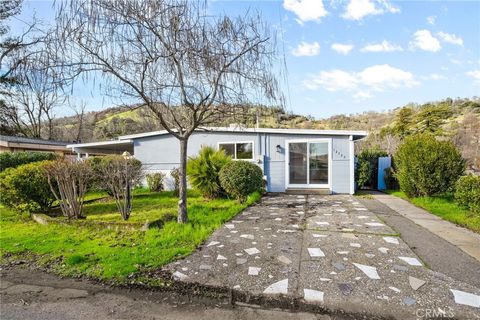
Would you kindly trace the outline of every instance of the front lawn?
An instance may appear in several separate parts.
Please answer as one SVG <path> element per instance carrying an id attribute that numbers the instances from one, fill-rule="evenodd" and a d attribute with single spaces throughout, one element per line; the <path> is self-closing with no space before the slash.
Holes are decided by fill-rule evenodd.
<path id="1" fill-rule="evenodd" d="M 408 201 L 419 207 L 420 207 L 441 218 L 474 231 L 480 234 L 480 215 L 475 215 L 468 210 L 458 206 L 454 201 L 452 196 L 421 197 L 409 198 L 403 192 L 390 190 L 385 193 L 399 197 Z"/>
<path id="2" fill-rule="evenodd" d="M 105 224 L 96 223 L 80 224 L 58 224 L 40 225 L 34 222 L 26 215 L 20 215 L 0 205 L 0 255 L 2 260 L 17 256 L 23 259 L 31 255 L 38 264 L 49 265 L 57 273 L 65 275 L 85 275 L 102 279 L 111 279 L 123 283 L 129 274 L 146 269 L 154 269 L 181 257 L 188 255 L 199 245 L 207 239 L 213 231 L 247 207 L 261 198 L 257 192 L 249 197 L 247 203 L 242 204 L 230 199 L 208 200 L 194 192 L 189 192 L 188 199 L 189 223 L 181 225 L 170 219 L 160 229 L 153 228 L 146 231 L 130 230 L 125 228 L 105 227 Z M 135 191 L 132 213 L 128 222 L 142 223 L 163 218 L 167 215 L 176 215 L 177 198 L 173 197 L 171 192 L 151 193 L 144 190 Z M 85 209 L 87 220 L 106 222 L 121 222 L 120 214 L 116 212 L 115 203 L 111 200 L 102 199 L 86 204 Z"/>

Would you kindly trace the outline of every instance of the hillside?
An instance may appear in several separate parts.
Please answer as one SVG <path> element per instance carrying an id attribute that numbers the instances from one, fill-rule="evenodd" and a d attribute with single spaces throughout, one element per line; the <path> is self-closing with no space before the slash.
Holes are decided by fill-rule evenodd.
<path id="1" fill-rule="evenodd" d="M 303 116 L 285 112 L 279 108 L 268 108 L 259 106 L 245 107 L 242 116 L 229 118 L 218 122 L 216 126 L 227 126 L 231 123 L 241 123 L 249 127 L 255 126 L 258 111 L 260 127 L 279 128 L 330 129 L 366 130 L 370 133 L 368 138 L 357 146 L 361 148 L 378 147 L 383 149 L 392 154 L 404 136 L 417 132 L 430 132 L 444 139 L 450 139 L 457 145 L 468 162 L 470 167 L 477 172 L 480 165 L 480 97 L 471 99 L 448 99 L 421 105 L 411 104 L 384 112 L 377 112 L 371 111 L 358 114 L 338 115 L 323 119 L 315 119 L 310 116 Z M 55 137 L 59 140 L 84 142 L 113 139 L 121 135 L 157 130 L 161 129 L 150 112 L 144 107 L 121 106 L 75 116 L 62 118 L 55 120 Z"/>

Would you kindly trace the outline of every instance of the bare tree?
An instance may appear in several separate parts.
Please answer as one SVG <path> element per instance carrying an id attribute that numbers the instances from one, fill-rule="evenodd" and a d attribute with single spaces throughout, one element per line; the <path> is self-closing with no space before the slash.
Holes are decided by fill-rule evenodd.
<path id="1" fill-rule="evenodd" d="M 152 111 L 160 125 L 180 141 L 180 174 L 178 222 L 187 223 L 186 172 L 186 163 L 188 139 L 196 129 L 209 125 L 213 120 L 226 111 L 233 111 L 227 106 L 244 104 L 253 99 L 271 101 L 278 96 L 277 83 L 272 73 L 275 54 L 272 36 L 260 16 L 249 14 L 236 18 L 208 16 L 205 2 L 164 0 L 113 1 L 105 0 L 73 0 L 69 2 L 61 2 L 57 19 L 57 35 L 63 41 L 59 48 L 64 57 L 63 67 L 67 67 L 73 80 L 80 75 L 102 76 L 111 93 L 115 92 L 121 96 L 145 105 Z"/>
<path id="2" fill-rule="evenodd" d="M 50 67 L 52 55 L 55 55 L 55 50 L 52 46 L 52 38 L 50 32 L 42 29 L 34 17 L 32 23 L 26 23 L 26 28 L 21 35 L 16 37 L 12 36 L 1 42 L 0 65 L 3 72 L 0 79 L 2 87 L 1 93 L 2 97 L 0 105 L 0 117 L 1 123 L 11 127 L 11 131 L 30 137 L 39 138 L 43 136 L 52 139 L 54 110 L 57 106 L 65 101 L 65 97 L 61 92 L 62 81 L 57 73 Z M 10 16 L 19 13 L 21 1 L 7 0 L 7 11 Z M 9 29 L 0 25 L 0 35 L 6 33 Z M 0 8 L 0 17 L 3 21 L 3 10 Z M 41 131 L 46 127 L 46 132 Z"/>
<path id="3" fill-rule="evenodd" d="M 133 200 L 132 188 L 139 183 L 143 177 L 142 165 L 140 161 L 133 158 L 127 151 L 122 155 L 111 155 L 102 157 L 98 157 L 98 160 L 92 160 L 99 163 L 95 165 L 96 179 L 103 188 L 109 191 L 115 200 L 118 210 L 121 215 L 123 220 L 128 220 L 132 209 L 132 198 Z"/>
<path id="4" fill-rule="evenodd" d="M 87 191 L 87 188 L 92 177 L 92 168 L 85 162 L 65 159 L 55 161 L 46 165 L 45 169 L 51 190 L 59 204 L 62 211 L 63 215 L 69 219 L 74 219 L 83 218 L 83 207 L 85 195 Z"/>
<path id="5" fill-rule="evenodd" d="M 84 129 L 85 115 L 86 104 L 82 102 L 82 103 L 75 105 L 70 105 L 70 108 L 74 111 L 75 115 L 75 121 L 77 126 L 75 135 L 74 136 L 73 140 L 77 142 L 82 142 L 83 133 Z"/>
<path id="6" fill-rule="evenodd" d="M 29 57 L 33 60 L 28 61 L 24 61 L 24 65 L 15 72 L 18 83 L 14 86 L 5 100 L 5 104 L 1 108 L 1 116 L 14 125 L 17 131 L 27 137 L 41 138 L 42 136 L 51 139 L 53 135 L 53 120 L 55 116 L 55 109 L 65 103 L 66 98 L 61 91 L 61 83 L 52 75 L 52 71 L 42 59 L 41 54 Z"/>

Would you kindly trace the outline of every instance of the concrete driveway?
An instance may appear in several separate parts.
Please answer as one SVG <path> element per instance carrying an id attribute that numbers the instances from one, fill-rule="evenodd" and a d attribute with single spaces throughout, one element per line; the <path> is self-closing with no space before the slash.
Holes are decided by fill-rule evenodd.
<path id="1" fill-rule="evenodd" d="M 427 314 L 473 319 L 478 318 L 480 313 L 480 289 L 453 279 L 444 274 L 430 270 L 402 239 L 358 198 L 349 196 L 272 195 L 264 197 L 260 203 L 249 208 L 214 233 L 211 237 L 198 251 L 186 258 L 166 266 L 176 280 L 200 287 L 230 290 L 248 302 L 282 301 L 284 307 L 314 307 L 327 313 L 341 310 L 352 314 L 409 319 L 423 318 Z"/>

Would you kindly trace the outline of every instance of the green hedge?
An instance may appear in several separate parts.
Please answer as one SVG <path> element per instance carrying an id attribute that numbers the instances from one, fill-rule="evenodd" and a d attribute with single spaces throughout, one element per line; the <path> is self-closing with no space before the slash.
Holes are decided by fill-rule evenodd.
<path id="1" fill-rule="evenodd" d="M 15 168 L 9 168 L 0 173 L 0 202 L 8 207 L 20 212 L 44 212 L 48 210 L 55 200 L 55 198 L 48 183 L 45 167 L 51 161 L 43 161 L 39 162 L 35 162 L 19 166 Z"/>
<path id="2" fill-rule="evenodd" d="M 263 188 L 263 174 L 261 169 L 255 164 L 245 161 L 231 161 L 222 168 L 219 175 L 221 186 L 229 196 L 235 198 L 241 202 L 245 201 L 248 195 L 256 191 L 261 191 Z"/>
<path id="3" fill-rule="evenodd" d="M 379 175 L 377 174 L 378 168 L 378 158 L 388 156 L 387 152 L 377 149 L 368 149 L 361 151 L 357 158 L 357 168 L 355 176 L 358 188 L 363 188 L 361 187 L 367 186 L 371 188 L 377 188 L 375 181 L 375 177 Z"/>
<path id="4" fill-rule="evenodd" d="M 474 213 L 480 214 L 480 176 L 468 175 L 470 176 L 464 176 L 459 179 L 456 184 L 455 200 L 459 205 L 469 209 Z"/>
<path id="5" fill-rule="evenodd" d="M 4 152 L 0 154 L 0 172 L 5 170 L 8 168 L 15 168 L 22 165 L 34 162 L 49 160 L 54 160 L 58 157 L 55 153 L 33 152 L 20 152 L 14 153 Z"/>
<path id="6" fill-rule="evenodd" d="M 425 134 L 407 137 L 404 141 L 398 148 L 394 158 L 396 163 L 396 176 L 399 182 L 401 190 L 409 197 L 438 195 L 448 192 L 453 192 L 455 184 L 459 177 L 464 173 L 465 167 L 465 162 L 460 153 L 451 141 L 439 141 L 433 135 Z"/>

